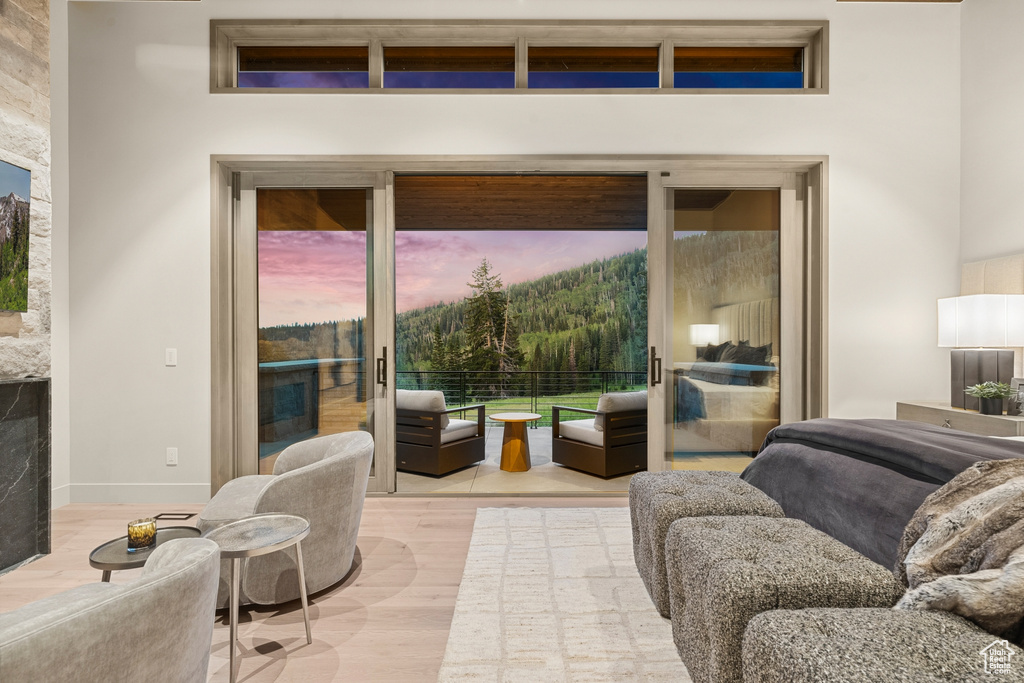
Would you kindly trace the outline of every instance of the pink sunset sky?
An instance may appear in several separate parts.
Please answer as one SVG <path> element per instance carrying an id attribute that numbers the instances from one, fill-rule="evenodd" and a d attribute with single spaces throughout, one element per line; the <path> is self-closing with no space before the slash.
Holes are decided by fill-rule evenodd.
<path id="1" fill-rule="evenodd" d="M 436 303 L 455 301 L 469 295 L 472 272 L 485 257 L 506 286 L 646 246 L 645 231 L 410 231 L 396 233 L 396 299 L 398 313 Z M 359 232 L 268 231 L 258 233 L 259 293 L 259 323 L 261 327 L 297 323 L 311 323 L 358 318 L 366 315 L 366 234 Z"/>

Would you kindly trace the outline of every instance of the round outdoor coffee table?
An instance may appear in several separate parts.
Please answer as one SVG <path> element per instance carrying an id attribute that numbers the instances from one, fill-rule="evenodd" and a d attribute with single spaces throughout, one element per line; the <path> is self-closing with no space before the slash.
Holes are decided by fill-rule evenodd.
<path id="1" fill-rule="evenodd" d="M 543 416 L 533 413 L 501 413 L 488 416 L 493 420 L 504 422 L 503 440 L 500 463 L 500 470 L 514 472 L 523 472 L 531 469 L 530 451 L 526 428 L 526 423 L 538 420 Z"/>
<path id="2" fill-rule="evenodd" d="M 124 536 L 106 543 L 98 547 L 91 552 L 89 558 L 89 563 L 93 568 L 102 570 L 101 582 L 109 582 L 112 570 L 123 570 L 139 568 L 143 567 L 155 548 L 167 541 L 179 538 L 195 538 L 201 535 L 200 530 L 194 527 L 182 526 L 172 526 L 157 529 L 154 546 L 129 552 L 127 543 L 128 537 Z"/>
<path id="3" fill-rule="evenodd" d="M 308 535 L 310 529 L 308 520 L 298 516 L 282 514 L 266 514 L 246 518 L 211 529 L 204 534 L 205 538 L 215 541 L 220 548 L 221 559 L 231 559 L 230 610 L 230 653 L 229 662 L 231 683 L 236 681 L 235 654 L 236 649 L 239 599 L 240 559 L 268 554 L 294 546 L 296 558 L 300 595 L 308 644 L 312 643 L 306 587 L 300 541 Z"/>

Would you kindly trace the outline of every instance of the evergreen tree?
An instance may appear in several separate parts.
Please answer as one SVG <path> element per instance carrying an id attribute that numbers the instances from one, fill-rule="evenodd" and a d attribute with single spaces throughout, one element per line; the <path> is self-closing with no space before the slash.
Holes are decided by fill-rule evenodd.
<path id="1" fill-rule="evenodd" d="M 446 341 L 442 334 L 439 320 L 435 325 L 433 333 L 431 355 L 431 368 L 435 371 L 441 371 L 448 370 L 448 353 Z"/>
<path id="2" fill-rule="evenodd" d="M 569 382 L 575 391 L 578 382 L 577 371 L 577 366 L 575 342 L 575 338 L 571 334 L 569 344 L 567 365 L 570 375 Z"/>
<path id="3" fill-rule="evenodd" d="M 473 273 L 473 281 L 468 283 L 474 294 L 467 299 L 464 329 L 468 345 L 465 366 L 468 370 L 509 372 L 520 369 L 523 358 L 518 339 L 519 335 L 515 319 L 510 315 L 509 304 L 500 276 L 491 272 L 491 266 L 485 257 Z"/>

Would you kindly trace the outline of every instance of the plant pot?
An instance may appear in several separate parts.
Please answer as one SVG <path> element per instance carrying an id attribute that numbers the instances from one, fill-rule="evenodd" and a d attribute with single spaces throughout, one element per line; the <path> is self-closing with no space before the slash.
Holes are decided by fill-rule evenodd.
<path id="1" fill-rule="evenodd" d="M 986 415 L 1001 415 L 1003 411 L 1003 399 L 999 398 L 979 398 L 980 408 L 980 413 Z"/>

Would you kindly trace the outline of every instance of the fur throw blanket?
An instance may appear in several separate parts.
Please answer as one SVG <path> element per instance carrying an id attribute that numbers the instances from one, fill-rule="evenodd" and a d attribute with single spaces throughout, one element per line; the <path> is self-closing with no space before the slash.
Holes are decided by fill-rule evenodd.
<path id="1" fill-rule="evenodd" d="M 947 610 L 969 619 L 992 633 L 1020 642 L 1024 624 L 1024 458 L 981 462 L 967 469 L 928 497 L 905 528 L 894 573 L 910 588 L 894 609 L 924 609 Z"/>

